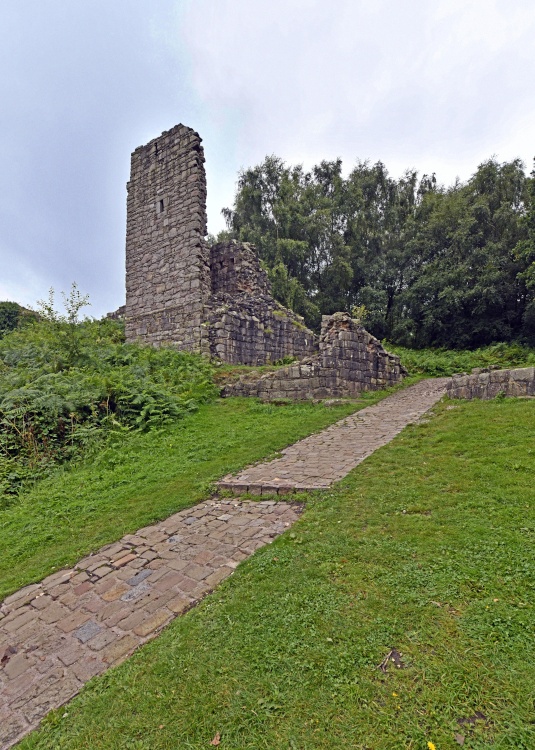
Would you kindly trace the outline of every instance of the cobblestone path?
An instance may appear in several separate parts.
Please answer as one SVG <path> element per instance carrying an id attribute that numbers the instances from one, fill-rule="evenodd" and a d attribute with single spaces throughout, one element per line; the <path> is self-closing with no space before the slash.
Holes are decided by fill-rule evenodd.
<path id="1" fill-rule="evenodd" d="M 297 519 L 301 507 L 291 503 L 221 501 L 213 500 L 180 512 L 162 522 L 142 529 L 82 560 L 73 569 L 59 571 L 38 584 L 30 585 L 8 597 L 0 607 L 0 749 L 5 750 L 38 725 L 47 712 L 60 706 L 77 693 L 86 681 L 125 659 L 139 646 L 156 635 L 169 621 L 189 608 L 233 572 L 238 563 L 280 534 Z"/>
<path id="2" fill-rule="evenodd" d="M 153 637 L 175 617 L 190 608 L 234 570 L 238 563 L 290 527 L 300 514 L 301 505 L 263 500 L 257 503 L 214 499 L 176 514 L 162 522 L 140 530 L 80 561 L 73 569 L 58 572 L 9 596 L 0 607 L 0 749 L 6 750 L 39 724 L 47 712 L 62 705 L 79 691 L 85 682 L 128 657 L 136 648 Z M 281 494 L 297 490 L 328 488 L 410 423 L 417 420 L 444 395 L 447 378 L 418 383 L 379 402 L 284 450 L 281 458 L 248 469 L 219 483 L 220 487 L 242 492 Z"/>
<path id="3" fill-rule="evenodd" d="M 284 494 L 295 491 L 324 489 L 345 476 L 375 450 L 389 442 L 408 424 L 416 421 L 444 395 L 449 378 L 425 380 L 403 390 L 399 391 L 379 402 L 337 422 L 321 432 L 306 438 L 282 451 L 282 457 L 269 462 L 250 467 L 236 475 L 228 475 L 218 483 L 219 489 L 228 489 L 238 494 L 247 492 L 257 494 Z"/>

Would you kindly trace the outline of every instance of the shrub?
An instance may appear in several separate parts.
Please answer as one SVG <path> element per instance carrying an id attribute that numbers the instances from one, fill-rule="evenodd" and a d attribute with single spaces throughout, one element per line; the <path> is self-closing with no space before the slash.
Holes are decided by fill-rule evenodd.
<path id="1" fill-rule="evenodd" d="M 146 430 L 166 424 L 197 408 L 198 404 L 214 397 L 218 392 L 212 380 L 212 366 L 199 356 L 166 348 L 157 349 L 125 343 L 122 323 L 112 320 L 78 320 L 76 315 L 58 316 L 51 305 L 31 324 L 7 334 L 0 342 L 0 494 L 15 494 L 26 479 L 40 477 L 58 463 L 74 458 L 97 440 L 101 440 L 110 430 Z M 78 295 L 75 305 L 85 300 Z"/>
<path id="2" fill-rule="evenodd" d="M 448 376 L 461 372 L 470 372 L 473 367 L 487 367 L 493 365 L 505 368 L 535 365 L 535 349 L 518 344 L 499 343 L 471 351 L 467 350 L 428 349 L 414 350 L 384 342 L 386 349 L 400 356 L 402 364 L 406 367 L 411 374 L 424 374 L 432 376 Z"/>
<path id="3" fill-rule="evenodd" d="M 15 329 L 23 323 L 31 319 L 35 319 L 37 317 L 35 313 L 22 307 L 16 303 L 7 301 L 0 302 L 0 338 Z"/>

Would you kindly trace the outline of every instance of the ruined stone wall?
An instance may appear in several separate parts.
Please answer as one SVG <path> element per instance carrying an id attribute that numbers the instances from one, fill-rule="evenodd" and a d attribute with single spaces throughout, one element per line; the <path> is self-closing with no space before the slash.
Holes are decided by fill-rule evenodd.
<path id="1" fill-rule="evenodd" d="M 124 315 L 127 341 L 141 341 L 152 345 L 171 344 L 185 350 L 199 352 L 233 364 L 261 365 L 291 357 L 302 360 L 299 364 L 260 379 L 256 384 L 244 383 L 235 386 L 236 392 L 268 398 L 318 398 L 349 395 L 399 382 L 403 376 L 399 359 L 385 352 L 380 343 L 347 315 L 338 314 L 324 319 L 320 341 L 304 324 L 303 319 L 274 300 L 268 278 L 251 246 L 233 241 L 217 244 L 209 250 L 206 244 L 206 183 L 201 139 L 194 130 L 178 125 L 132 153 L 130 181 L 128 185 L 126 259 L 126 307 Z"/>
<path id="2" fill-rule="evenodd" d="M 331 316 L 323 316 L 319 352 L 316 356 L 305 358 L 300 362 L 261 376 L 250 374 L 242 377 L 238 382 L 225 387 L 223 396 L 255 396 L 267 401 L 285 399 L 300 400 L 355 396 L 362 391 L 379 389 L 400 383 L 405 373 L 398 356 L 388 353 L 376 339 L 346 313 L 337 313 Z"/>
<path id="3" fill-rule="evenodd" d="M 210 311 L 207 317 L 211 355 L 232 364 L 262 365 L 289 357 L 301 358 L 317 352 L 317 336 L 305 326 L 303 319 L 274 300 L 266 272 L 262 268 L 252 246 L 234 241 L 216 244 L 211 249 L 212 296 L 210 302 Z"/>
<path id="4" fill-rule="evenodd" d="M 211 355 L 231 364 L 262 365 L 279 361 L 287 357 L 301 358 L 315 351 L 317 337 L 299 321 L 272 302 L 264 305 L 243 303 L 238 305 L 235 301 L 231 304 L 213 308 L 208 319 Z"/>
<path id="5" fill-rule="evenodd" d="M 267 274 L 261 266 L 253 246 L 248 243 L 241 243 L 233 240 L 213 245 L 210 250 L 211 290 L 213 295 L 217 297 L 221 295 L 235 297 L 239 295 L 248 295 L 252 297 L 265 296 L 271 297 L 271 289 Z"/>
<path id="6" fill-rule="evenodd" d="M 109 319 L 120 320 L 124 320 L 125 315 L 126 307 L 125 305 L 118 307 L 115 311 L 108 313 L 105 317 Z"/>
<path id="7" fill-rule="evenodd" d="M 152 345 L 171 344 L 182 349 L 204 353 L 230 363 L 262 364 L 288 357 L 301 357 L 316 351 L 317 338 L 304 324 L 303 319 L 283 307 L 272 298 L 268 277 L 250 245 L 233 241 L 217 244 L 210 251 L 206 244 L 206 183 L 201 139 L 196 132 L 181 124 L 133 152 L 127 204 L 126 280 L 125 328 L 127 341 L 141 341 Z"/>
<path id="8" fill-rule="evenodd" d="M 454 375 L 447 386 L 447 393 L 450 398 L 475 399 L 492 399 L 501 394 L 512 397 L 525 396 L 535 396 L 535 367 L 521 368 L 500 370 L 490 369 L 481 369 L 477 368 L 469 375 L 465 373 Z"/>
<path id="9" fill-rule="evenodd" d="M 206 228 L 206 185 L 203 151 L 199 135 L 188 127 L 178 125 L 132 153 L 130 181 L 128 185 L 126 255 L 126 337 L 128 341 L 138 340 L 155 345 L 172 343 L 185 350 L 209 352 L 209 345 L 206 330 L 202 325 L 211 289 L 208 249 L 205 242 Z"/>

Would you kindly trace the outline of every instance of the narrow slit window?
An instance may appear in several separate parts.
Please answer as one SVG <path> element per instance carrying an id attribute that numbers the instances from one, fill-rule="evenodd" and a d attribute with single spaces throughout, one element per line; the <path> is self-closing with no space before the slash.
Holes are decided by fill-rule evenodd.
<path id="1" fill-rule="evenodd" d="M 158 202 L 158 213 L 163 213 L 164 209 L 164 200 L 162 199 L 161 198 Z"/>

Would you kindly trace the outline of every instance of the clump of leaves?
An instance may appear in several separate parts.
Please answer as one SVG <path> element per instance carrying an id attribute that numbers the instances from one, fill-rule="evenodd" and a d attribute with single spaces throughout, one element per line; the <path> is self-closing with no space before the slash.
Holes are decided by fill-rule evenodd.
<path id="1" fill-rule="evenodd" d="M 355 320 L 361 325 L 364 325 L 366 320 L 369 316 L 369 312 L 364 304 L 359 305 L 355 305 L 351 307 L 351 317 Z"/>
<path id="2" fill-rule="evenodd" d="M 2 301 L 0 304 L 0 338 L 28 321 L 36 317 L 36 313 L 25 308 L 24 308 L 16 303 L 8 301 Z"/>
<path id="3" fill-rule="evenodd" d="M 122 323 L 112 320 L 80 320 L 80 312 L 89 302 L 73 285 L 69 295 L 64 295 L 65 316 L 55 311 L 53 290 L 46 302 L 40 302 L 39 317 L 24 328 L 12 331 L 0 341 L 0 497 L 16 494 L 26 480 L 41 477 L 58 463 L 77 457 L 86 448 L 113 430 L 147 430 L 177 419 L 217 394 L 210 364 L 198 356 L 166 348 L 156 349 L 125 343 Z"/>

